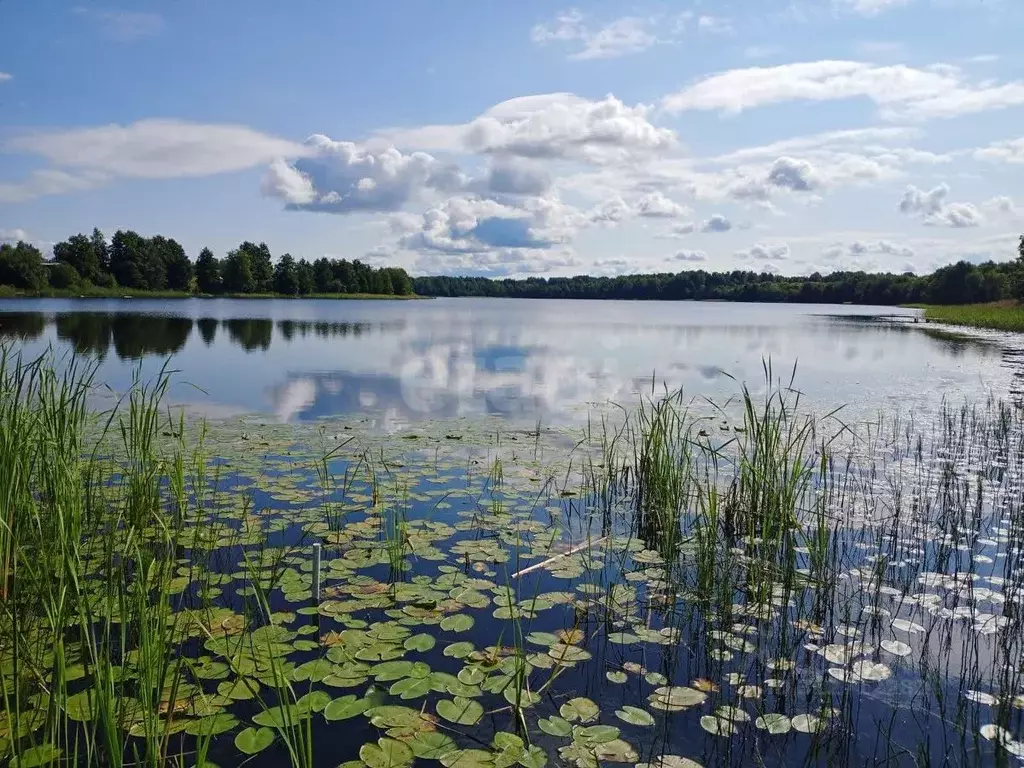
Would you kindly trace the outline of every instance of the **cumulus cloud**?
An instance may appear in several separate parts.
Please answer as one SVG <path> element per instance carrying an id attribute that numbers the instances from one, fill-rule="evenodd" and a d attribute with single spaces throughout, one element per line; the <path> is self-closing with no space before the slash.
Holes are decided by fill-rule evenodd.
<path id="1" fill-rule="evenodd" d="M 420 198 L 425 190 L 452 192 L 463 188 L 468 182 L 455 167 L 443 164 L 428 153 L 420 152 L 405 154 L 393 147 L 374 151 L 352 142 L 336 141 L 324 135 L 313 135 L 301 147 L 301 156 L 290 163 L 274 162 L 263 181 L 264 194 L 284 199 L 290 209 L 317 211 L 343 214 L 362 211 L 397 211 L 409 202 Z"/>
<path id="2" fill-rule="evenodd" d="M 759 260 L 763 261 L 774 260 L 784 260 L 788 258 L 790 251 L 788 244 L 784 243 L 766 244 L 758 243 L 748 249 L 738 251 L 734 254 L 736 258 L 743 260 Z"/>
<path id="3" fill-rule="evenodd" d="M 0 83 L 9 81 L 13 79 L 13 75 L 6 72 L 0 71 Z"/>
<path id="4" fill-rule="evenodd" d="M 595 223 L 610 224 L 616 224 L 620 223 L 632 215 L 632 209 L 620 196 L 616 196 L 604 201 L 593 208 L 589 217 L 591 222 Z"/>
<path id="5" fill-rule="evenodd" d="M 807 192 L 812 191 L 821 185 L 813 166 L 809 162 L 788 157 L 780 157 L 772 165 L 767 178 L 768 183 L 776 187 L 783 188 L 799 192 Z"/>
<path id="6" fill-rule="evenodd" d="M 984 223 L 984 217 L 976 207 L 969 203 L 947 203 L 946 199 L 950 190 L 947 184 L 943 183 L 928 191 L 922 190 L 913 185 L 908 186 L 899 204 L 900 212 L 911 215 L 919 215 L 926 225 L 959 228 L 977 227 Z"/>
<path id="7" fill-rule="evenodd" d="M 697 26 L 699 30 L 703 32 L 715 34 L 725 34 L 733 32 L 733 28 L 730 20 L 726 18 L 709 15 L 703 15 L 698 18 Z"/>
<path id="8" fill-rule="evenodd" d="M 641 52 L 658 43 L 658 38 L 650 31 L 657 19 L 638 17 L 622 17 L 595 28 L 587 24 L 584 15 L 576 9 L 559 14 L 552 22 L 535 25 L 531 31 L 531 38 L 534 43 L 544 45 L 555 42 L 573 44 L 575 49 L 567 57 L 574 60 L 609 59 Z"/>
<path id="9" fill-rule="evenodd" d="M 636 205 L 636 214 L 641 217 L 650 218 L 674 218 L 690 214 L 689 209 L 666 197 L 663 193 L 656 191 L 646 195 L 639 199 Z"/>
<path id="10" fill-rule="evenodd" d="M 970 82 L 956 66 L 942 64 L 920 69 L 903 65 L 881 66 L 857 61 L 822 60 L 769 67 L 754 67 L 730 70 L 700 79 L 683 89 L 664 97 L 662 106 L 673 113 L 689 110 L 712 110 L 735 113 L 756 107 L 793 101 L 830 101 L 866 97 L 880 107 L 883 116 L 890 119 L 921 119 L 974 113 L 1024 104 L 1024 81 L 1001 83 L 990 81 Z"/>
<path id="11" fill-rule="evenodd" d="M 543 167 L 531 162 L 512 158 L 506 158 L 495 162 L 490 169 L 486 187 L 488 192 L 495 194 L 526 195 L 543 195 L 550 189 L 552 182 L 550 173 Z"/>
<path id="12" fill-rule="evenodd" d="M 424 274 L 471 275 L 494 277 L 513 277 L 543 274 L 562 269 L 579 266 L 582 262 L 571 250 L 553 251 L 542 251 L 527 249 L 497 249 L 497 250 L 475 253 L 462 253 L 450 254 L 434 252 L 421 253 L 415 263 L 415 271 Z"/>
<path id="13" fill-rule="evenodd" d="M 669 258 L 673 261 L 690 262 L 705 262 L 707 259 L 707 253 L 701 250 L 681 250 Z"/>
<path id="14" fill-rule="evenodd" d="M 730 231 L 733 227 L 732 221 L 720 214 L 714 214 L 702 223 L 700 231 L 704 233 L 720 233 Z"/>
<path id="15" fill-rule="evenodd" d="M 554 93 L 512 99 L 493 106 L 477 118 L 466 124 L 424 126 L 419 128 L 382 131 L 377 137 L 398 146 L 425 150 L 506 155 L 537 159 L 566 159 L 601 164 L 620 162 L 665 151 L 676 146 L 678 138 L 673 130 L 654 126 L 648 119 L 650 108 L 644 105 L 628 106 L 611 95 L 597 102 L 567 93 Z"/>

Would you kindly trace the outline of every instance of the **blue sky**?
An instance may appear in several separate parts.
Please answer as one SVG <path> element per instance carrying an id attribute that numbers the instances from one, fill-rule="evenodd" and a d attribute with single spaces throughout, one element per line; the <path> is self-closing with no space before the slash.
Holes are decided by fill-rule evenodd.
<path id="1" fill-rule="evenodd" d="M 1024 29 L 1024 4 L 1014 0 L 737 0 L 717 3 L 365 2 L 200 1 L 96 3 L 0 0 L 0 208 L 0 238 L 31 240 L 45 246 L 79 231 L 128 229 L 176 237 L 194 257 L 204 245 L 221 254 L 245 239 L 266 241 L 275 254 L 341 256 L 403 266 L 415 273 L 510 275 L 614 274 L 650 271 L 758 269 L 794 274 L 841 269 L 924 272 L 959 258 L 1010 260 L 1024 223 L 1024 56 L 1015 30 Z"/>

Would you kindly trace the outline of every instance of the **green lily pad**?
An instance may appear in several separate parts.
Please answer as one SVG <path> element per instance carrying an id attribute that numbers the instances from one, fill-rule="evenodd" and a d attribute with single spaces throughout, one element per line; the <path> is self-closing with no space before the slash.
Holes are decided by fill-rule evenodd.
<path id="1" fill-rule="evenodd" d="M 403 727 L 411 727 L 418 728 L 423 724 L 423 717 L 419 711 L 408 707 L 396 705 L 385 705 L 369 708 L 365 712 L 372 724 L 380 728 Z"/>
<path id="2" fill-rule="evenodd" d="M 458 750 L 456 743 L 449 735 L 436 731 L 418 731 L 407 742 L 416 757 L 421 759 L 436 760 L 442 760 L 446 755 Z"/>
<path id="3" fill-rule="evenodd" d="M 368 703 L 365 699 L 359 698 L 355 695 L 346 695 L 333 700 L 324 708 L 323 713 L 326 720 L 333 721 L 348 719 L 364 713 L 367 709 Z"/>
<path id="4" fill-rule="evenodd" d="M 780 735 L 789 732 L 791 728 L 790 718 L 785 715 L 777 713 L 769 713 L 762 716 L 757 717 L 755 721 L 755 725 L 758 729 L 765 730 L 769 733 L 775 735 Z"/>
<path id="5" fill-rule="evenodd" d="M 464 749 L 449 753 L 443 756 L 440 762 L 447 768 L 494 768 L 495 765 L 493 753 L 484 750 L 474 749 Z"/>
<path id="6" fill-rule="evenodd" d="M 271 728 L 265 727 L 257 728 L 249 727 L 238 733 L 235 738 L 234 742 L 237 749 L 243 753 L 249 755 L 255 755 L 270 746 L 273 742 L 275 738 L 275 733 Z"/>
<path id="7" fill-rule="evenodd" d="M 541 748 L 535 745 L 530 745 L 518 759 L 518 764 L 524 768 L 545 768 L 547 761 L 547 755 Z"/>
<path id="8" fill-rule="evenodd" d="M 228 713 L 217 713 L 195 720 L 190 721 L 185 728 L 185 732 L 194 736 L 215 736 L 229 731 L 240 725 L 237 717 Z"/>
<path id="9" fill-rule="evenodd" d="M 455 658 L 464 658 L 474 651 L 474 647 L 472 643 L 463 641 L 464 642 L 458 642 L 448 645 L 444 650 L 444 655 Z"/>
<path id="10" fill-rule="evenodd" d="M 474 618 L 467 614 L 457 614 L 448 616 L 441 620 L 440 626 L 443 630 L 460 633 L 467 631 L 473 627 L 475 622 Z"/>
<path id="11" fill-rule="evenodd" d="M 606 677 L 610 682 L 618 684 L 625 684 L 628 680 L 628 676 L 625 672 L 617 670 L 610 670 L 606 672 Z"/>
<path id="12" fill-rule="evenodd" d="M 370 768 L 405 768 L 412 765 L 414 757 L 413 751 L 409 745 L 395 739 L 383 737 L 375 744 L 370 742 L 361 746 L 359 753 L 360 759 Z"/>
<path id="13" fill-rule="evenodd" d="M 413 678 L 409 677 L 396 682 L 389 688 L 389 693 L 394 696 L 398 696 L 404 700 L 418 698 L 426 695 L 432 691 L 432 684 L 430 678 Z"/>
<path id="14" fill-rule="evenodd" d="M 425 652 L 431 650 L 437 642 L 433 636 L 423 633 L 407 638 L 404 643 L 404 646 L 407 650 Z"/>
<path id="15" fill-rule="evenodd" d="M 484 714 L 484 707 L 474 700 L 456 696 L 454 700 L 441 700 L 436 703 L 436 710 L 438 715 L 452 723 L 469 726 L 476 724 Z"/>
<path id="16" fill-rule="evenodd" d="M 561 706 L 559 711 L 562 718 L 570 722 L 578 721 L 581 723 L 586 723 L 597 719 L 600 711 L 598 706 L 590 699 L 581 697 L 577 697 L 569 700 Z"/>
<path id="17" fill-rule="evenodd" d="M 538 725 L 542 731 L 556 737 L 566 737 L 571 735 L 572 731 L 572 727 L 571 723 L 559 716 L 553 716 L 538 720 Z"/>
<path id="18" fill-rule="evenodd" d="M 654 725 L 655 720 L 652 715 L 645 710 L 634 706 L 625 705 L 620 709 L 616 710 L 615 714 L 620 719 L 632 725 L 647 727 Z"/>
<path id="19" fill-rule="evenodd" d="M 12 768 L 37 768 L 40 766 L 49 766 L 56 762 L 62 754 L 62 750 L 49 743 L 45 743 L 24 750 L 18 758 L 12 760 L 10 764 Z"/>
<path id="20" fill-rule="evenodd" d="M 405 660 L 385 662 L 377 665 L 372 668 L 371 673 L 377 681 L 392 681 L 411 676 L 413 669 L 413 662 Z"/>

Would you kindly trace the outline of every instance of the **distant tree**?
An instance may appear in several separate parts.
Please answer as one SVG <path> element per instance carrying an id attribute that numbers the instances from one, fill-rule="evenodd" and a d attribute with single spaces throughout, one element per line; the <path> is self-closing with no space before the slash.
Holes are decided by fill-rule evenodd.
<path id="1" fill-rule="evenodd" d="M 274 269 L 271 252 L 265 243 L 255 244 L 249 241 L 245 241 L 237 249 L 247 255 L 254 286 L 251 292 L 269 292 L 273 290 Z"/>
<path id="2" fill-rule="evenodd" d="M 139 289 L 144 289 L 149 287 L 147 276 L 149 255 L 147 241 L 134 231 L 126 231 L 118 230 L 113 236 L 110 246 L 110 269 L 115 279 L 120 286 Z"/>
<path id="3" fill-rule="evenodd" d="M 47 276 L 51 287 L 62 290 L 73 289 L 80 285 L 81 279 L 79 274 L 71 264 L 64 262 L 55 262 L 49 267 Z"/>
<path id="4" fill-rule="evenodd" d="M 389 268 L 390 277 L 390 281 L 396 295 L 410 295 L 414 292 L 412 279 L 404 269 L 400 268 Z"/>
<path id="5" fill-rule="evenodd" d="M 101 268 L 103 272 L 109 273 L 110 269 L 110 257 L 109 248 L 105 236 L 98 228 L 94 228 L 90 238 L 94 254 L 100 263 Z"/>
<path id="6" fill-rule="evenodd" d="M 315 268 L 305 259 L 300 259 L 296 265 L 296 270 L 298 286 L 298 291 L 300 295 L 307 295 L 316 292 Z"/>
<path id="7" fill-rule="evenodd" d="M 200 252 L 195 267 L 195 274 L 198 291 L 207 294 L 216 294 L 222 291 L 221 271 L 221 265 L 209 248 L 203 248 Z"/>
<path id="8" fill-rule="evenodd" d="M 372 292 L 381 295 L 394 295 L 394 289 L 392 285 L 390 271 L 384 268 L 376 270 L 373 274 L 371 282 L 372 286 Z"/>
<path id="9" fill-rule="evenodd" d="M 253 293 L 257 289 L 249 253 L 240 248 L 229 252 L 223 263 L 221 271 L 223 290 L 229 293 Z"/>
<path id="10" fill-rule="evenodd" d="M 1015 295 L 1018 300 L 1024 301 L 1024 235 L 1021 235 L 1018 245 L 1018 256 L 1016 273 L 1014 277 L 1015 283 Z"/>
<path id="11" fill-rule="evenodd" d="M 315 292 L 320 293 L 332 293 L 337 292 L 333 266 L 330 260 L 325 257 L 322 257 L 314 261 L 313 267 L 315 286 Z"/>
<path id="12" fill-rule="evenodd" d="M 286 295 L 293 296 L 299 294 L 299 285 L 297 269 L 294 258 L 289 253 L 282 255 L 277 264 L 274 271 L 273 288 L 275 292 Z"/>
<path id="13" fill-rule="evenodd" d="M 6 285 L 25 290 L 37 291 L 46 287 L 47 283 L 46 267 L 44 266 L 41 252 L 34 246 L 23 241 L 19 241 L 16 245 L 6 244 L 0 245 L 0 285 Z"/>
<path id="14" fill-rule="evenodd" d="M 54 261 L 68 264 L 84 279 L 97 284 L 101 283 L 103 274 L 107 271 L 104 265 L 106 247 L 104 242 L 102 251 L 97 252 L 96 245 L 93 240 L 82 234 L 77 234 L 64 241 L 56 243 L 53 247 Z"/>
<path id="15" fill-rule="evenodd" d="M 166 279 L 166 287 L 171 290 L 186 292 L 191 291 L 193 274 L 193 266 L 181 245 L 173 239 L 169 239 L 158 236 L 151 239 L 150 248 L 154 251 L 153 256 L 161 261 Z"/>

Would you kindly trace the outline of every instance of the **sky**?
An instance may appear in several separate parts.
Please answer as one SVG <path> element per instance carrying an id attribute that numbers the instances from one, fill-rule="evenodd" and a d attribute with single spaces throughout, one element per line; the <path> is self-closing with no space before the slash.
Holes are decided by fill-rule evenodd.
<path id="1" fill-rule="evenodd" d="M 1011 260 L 1024 225 L 1024 5 L 1020 0 L 741 0 L 670 2 L 415 1 L 139 0 L 118 3 L 0 0 L 0 240 L 25 239 L 45 249 L 79 231 L 128 229 L 177 238 L 193 258 L 207 245 L 220 256 L 244 240 L 265 241 L 275 255 L 360 259 L 421 274 L 540 276 L 739 269 L 794 274 L 855 270 L 925 273 L 955 261 Z"/>

